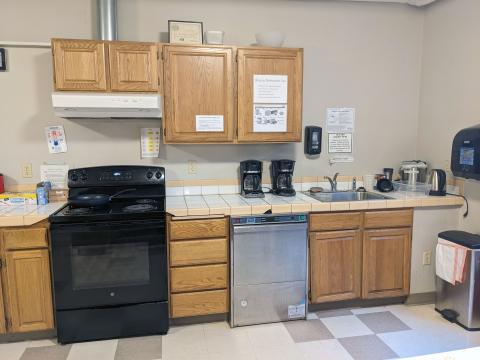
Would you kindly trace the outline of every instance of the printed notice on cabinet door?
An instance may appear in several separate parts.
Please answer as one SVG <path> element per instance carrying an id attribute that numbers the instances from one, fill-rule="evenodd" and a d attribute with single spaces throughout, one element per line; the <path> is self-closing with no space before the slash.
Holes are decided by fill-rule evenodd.
<path id="1" fill-rule="evenodd" d="M 141 158 L 154 158 L 159 156 L 160 132 L 160 128 L 141 128 Z"/>
<path id="2" fill-rule="evenodd" d="M 327 133 L 353 133 L 355 126 L 355 108 L 327 108 Z"/>
<path id="3" fill-rule="evenodd" d="M 352 143 L 353 141 L 351 133 L 328 133 L 328 153 L 352 153 Z"/>
<path id="4" fill-rule="evenodd" d="M 224 119 L 223 115 L 196 115 L 196 132 L 224 132 Z"/>
<path id="5" fill-rule="evenodd" d="M 274 104 L 254 104 L 253 108 L 253 132 L 287 132 L 287 105 L 285 104 L 278 105 Z"/>
<path id="6" fill-rule="evenodd" d="M 279 104 L 288 102 L 287 98 L 288 92 L 288 75 L 254 75 L 253 77 L 254 103 Z"/>
<path id="7" fill-rule="evenodd" d="M 49 152 L 53 154 L 56 153 L 63 153 L 67 152 L 67 148 L 66 137 L 65 132 L 63 126 L 50 126 L 45 128 L 45 132 L 47 140 L 47 144 L 49 149 Z"/>

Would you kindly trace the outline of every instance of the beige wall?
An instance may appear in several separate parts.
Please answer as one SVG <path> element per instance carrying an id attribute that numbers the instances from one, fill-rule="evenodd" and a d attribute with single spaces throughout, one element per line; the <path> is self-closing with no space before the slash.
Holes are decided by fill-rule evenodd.
<path id="1" fill-rule="evenodd" d="M 448 168 L 450 163 L 451 144 L 455 134 L 463 128 L 480 124 L 480 23 L 478 17 L 480 10 L 480 0 L 449 0 L 436 3 L 429 7 L 425 14 L 424 35 L 424 45 L 421 86 L 421 100 L 418 136 L 418 157 L 426 159 L 435 167 Z M 480 182 L 474 181 L 468 181 L 466 185 L 466 193 L 471 205 L 470 216 L 461 223 L 467 231 L 480 232 L 480 225 L 478 218 L 480 211 Z"/>
<path id="2" fill-rule="evenodd" d="M 297 159 L 296 175 L 324 175 L 337 171 L 350 174 L 379 171 L 384 167 L 397 167 L 400 161 L 415 157 L 422 41 L 423 10 L 403 5 L 317 1 L 236 1 L 204 0 L 196 1 L 174 0 L 119 0 L 119 33 L 121 39 L 157 41 L 164 38 L 168 19 L 202 20 L 206 29 L 221 29 L 225 31 L 227 44 L 253 44 L 255 32 L 270 29 L 279 29 L 287 34 L 286 46 L 304 47 L 305 51 L 304 94 L 304 124 L 324 125 L 326 107 L 351 106 L 357 108 L 357 125 L 354 140 L 355 163 L 330 167 L 325 149 L 319 159 L 307 161 L 301 144 L 261 145 L 244 145 L 162 146 L 160 159 L 141 161 L 139 151 L 139 128 L 158 125 L 156 121 L 82 120 L 72 121 L 54 118 L 50 103 L 50 94 L 52 89 L 50 55 L 48 49 L 9 49 L 9 71 L 0 75 L 0 132 L 3 136 L 0 145 L 1 154 L 0 171 L 6 174 L 8 182 L 32 182 L 21 177 L 21 163 L 33 163 L 34 180 L 38 180 L 38 166 L 44 162 L 67 162 L 73 167 L 107 164 L 159 164 L 167 166 L 168 178 L 188 178 L 186 160 L 198 160 L 198 178 L 235 177 L 239 161 L 249 158 L 270 159 L 283 157 Z M 0 41 L 47 41 L 52 37 L 88 38 L 92 36 L 92 2 L 73 0 L 3 0 L 0 27 Z M 65 125 L 69 149 L 68 154 L 48 155 L 43 127 L 58 124 Z"/>

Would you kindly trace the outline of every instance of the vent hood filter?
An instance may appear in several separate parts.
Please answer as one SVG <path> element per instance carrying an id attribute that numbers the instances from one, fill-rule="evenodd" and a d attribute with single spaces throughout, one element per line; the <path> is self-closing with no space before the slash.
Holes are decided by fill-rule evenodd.
<path id="1" fill-rule="evenodd" d="M 61 93 L 57 92 L 52 94 L 52 101 L 55 115 L 64 118 L 162 118 L 161 98 L 159 94 L 131 94 L 75 93 Z"/>

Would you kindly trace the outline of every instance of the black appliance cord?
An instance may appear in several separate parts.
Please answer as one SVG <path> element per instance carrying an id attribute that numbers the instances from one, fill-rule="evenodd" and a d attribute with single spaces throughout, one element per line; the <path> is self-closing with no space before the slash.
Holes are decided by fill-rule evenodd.
<path id="1" fill-rule="evenodd" d="M 449 195 L 463 198 L 464 202 L 465 200 L 466 206 L 466 210 L 464 214 L 463 215 L 464 219 L 465 218 L 468 216 L 469 212 L 469 204 L 467 198 L 465 196 L 451 193 L 447 193 L 447 195 Z"/>

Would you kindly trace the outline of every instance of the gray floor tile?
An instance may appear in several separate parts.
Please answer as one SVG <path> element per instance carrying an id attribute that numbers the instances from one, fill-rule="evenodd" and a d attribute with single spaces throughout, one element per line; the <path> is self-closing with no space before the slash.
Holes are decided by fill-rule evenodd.
<path id="1" fill-rule="evenodd" d="M 162 356 L 162 336 L 149 336 L 147 337 L 138 337 L 122 339 L 118 340 L 118 343 L 115 355 L 115 360 L 129 360 L 133 359 L 138 360 L 147 360 L 160 359 Z"/>
<path id="2" fill-rule="evenodd" d="M 376 334 L 381 333 L 393 332 L 398 331 L 410 330 L 410 328 L 397 317 L 387 310 L 386 312 L 382 312 L 361 314 L 357 315 L 360 320 Z"/>
<path id="3" fill-rule="evenodd" d="M 353 315 L 352 311 L 348 309 L 338 309 L 336 310 L 327 310 L 316 312 L 315 313 L 318 317 L 319 318 L 324 318 L 342 316 Z"/>
<path id="4" fill-rule="evenodd" d="M 66 360 L 71 349 L 71 345 L 56 345 L 52 346 L 32 347 L 26 349 L 20 358 L 20 360 Z"/>
<path id="5" fill-rule="evenodd" d="M 350 354 L 355 360 L 383 360 L 396 358 L 399 356 L 376 335 L 366 335 L 364 336 L 360 336 L 337 339 L 341 344 Z"/>
<path id="6" fill-rule="evenodd" d="M 289 333 L 292 338 L 296 343 L 330 339 L 334 338 L 332 334 L 324 324 L 319 320 L 312 320 L 304 321 L 298 320 L 300 321 L 295 321 L 285 322 L 284 324 Z"/>

